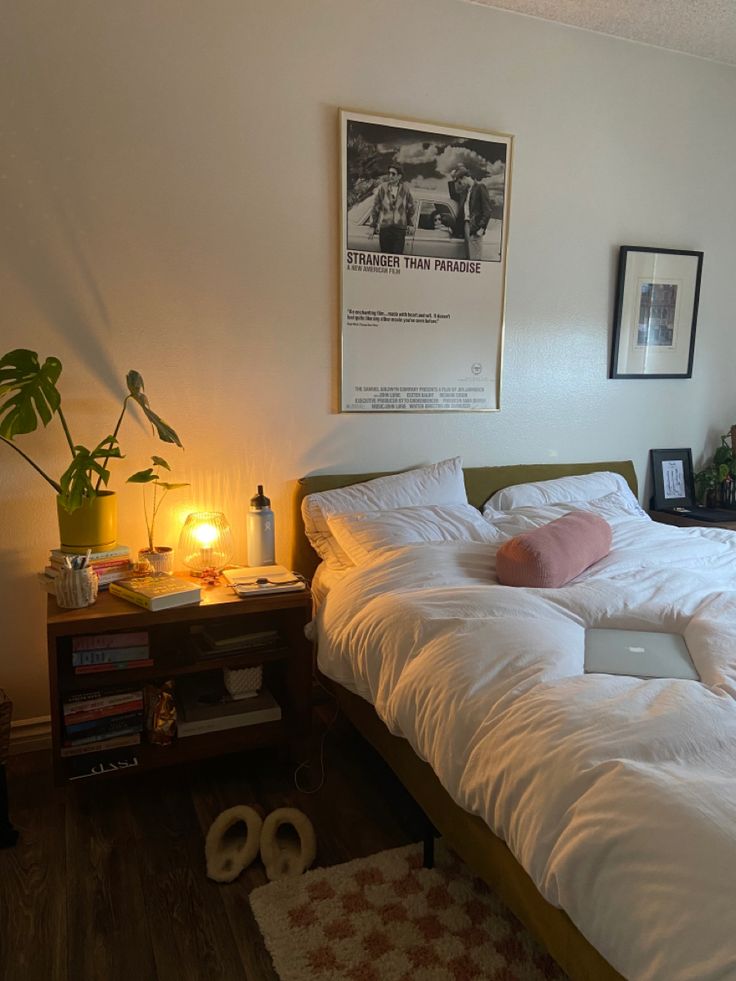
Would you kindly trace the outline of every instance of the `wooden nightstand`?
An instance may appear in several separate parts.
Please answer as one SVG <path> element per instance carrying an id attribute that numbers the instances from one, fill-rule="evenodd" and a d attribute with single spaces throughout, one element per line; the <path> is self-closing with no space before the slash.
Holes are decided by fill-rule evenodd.
<path id="1" fill-rule="evenodd" d="M 736 512 L 734 512 L 734 520 L 720 523 L 701 521 L 696 517 L 697 511 L 691 511 L 686 514 L 673 514 L 673 513 L 650 510 L 648 513 L 652 519 L 658 522 L 673 525 L 679 527 L 700 527 L 721 528 L 725 529 L 736 530 Z"/>
<path id="2" fill-rule="evenodd" d="M 201 604 L 151 612 L 102 591 L 93 606 L 78 610 L 59 609 L 53 596 L 48 597 L 47 637 L 54 769 L 56 781 L 62 783 L 79 771 L 78 757 L 63 758 L 63 702 L 78 693 L 138 688 L 179 678 L 226 667 L 239 668 L 263 665 L 263 683 L 281 707 L 283 717 L 279 720 L 183 737 L 166 746 L 148 745 L 143 734 L 141 744 L 136 749 L 137 765 L 96 776 L 117 776 L 263 746 L 287 745 L 296 752 L 310 734 L 313 647 L 303 634 L 311 615 L 311 595 L 309 590 L 239 599 L 228 586 L 203 587 Z M 86 674 L 76 673 L 72 663 L 72 640 L 77 636 L 127 632 L 147 632 L 153 666 Z M 194 637 L 200 627 L 213 624 L 232 626 L 232 634 L 275 631 L 279 640 L 267 649 L 236 652 L 203 658 Z"/>

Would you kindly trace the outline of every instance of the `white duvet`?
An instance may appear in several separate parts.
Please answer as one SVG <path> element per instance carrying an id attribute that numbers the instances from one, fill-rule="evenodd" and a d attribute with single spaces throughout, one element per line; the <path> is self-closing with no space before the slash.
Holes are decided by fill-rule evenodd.
<path id="1" fill-rule="evenodd" d="M 325 674 L 370 700 L 391 731 L 407 738 L 460 806 L 481 816 L 506 843 L 550 903 L 563 908 L 587 938 L 625 978 L 667 981 L 736 978 L 736 703 L 736 533 L 714 529 L 674 529 L 632 512 L 612 497 L 595 509 L 613 525 L 613 551 L 564 589 L 536 590 L 499 586 L 494 578 L 496 545 L 465 543 L 422 544 L 384 551 L 334 585 L 317 618 L 320 668 Z M 703 682 L 583 674 L 584 627 L 607 626 L 682 632 Z M 581 505 L 516 510 L 497 517 L 499 542 Z"/>

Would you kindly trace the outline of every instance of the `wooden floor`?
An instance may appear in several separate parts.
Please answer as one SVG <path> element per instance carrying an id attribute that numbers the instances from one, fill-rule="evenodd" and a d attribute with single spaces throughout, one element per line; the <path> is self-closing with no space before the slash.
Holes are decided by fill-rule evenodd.
<path id="1" fill-rule="evenodd" d="M 177 768 L 96 784 L 90 779 L 62 788 L 52 787 L 48 753 L 12 757 L 9 772 L 12 820 L 22 833 L 17 847 L 0 851 L 0 981 L 233 981 L 277 978 L 248 905 L 248 891 L 266 881 L 259 860 L 231 885 L 218 885 L 205 878 L 203 835 L 221 810 L 238 803 L 252 804 L 264 815 L 279 806 L 296 806 L 309 815 L 316 827 L 318 843 L 317 865 L 331 865 L 420 839 L 422 826 L 413 803 L 385 765 L 348 725 L 339 718 L 326 738 L 326 782 L 322 790 L 311 796 L 295 790 L 292 768 L 281 753 L 264 752 L 228 757 L 195 767 Z M 310 752 L 317 759 L 317 739 Z"/>

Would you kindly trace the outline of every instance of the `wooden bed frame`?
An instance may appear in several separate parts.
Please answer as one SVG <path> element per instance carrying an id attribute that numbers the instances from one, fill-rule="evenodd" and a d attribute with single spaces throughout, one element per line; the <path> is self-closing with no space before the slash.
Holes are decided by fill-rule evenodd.
<path id="1" fill-rule="evenodd" d="M 407 741 L 391 734 L 368 702 L 328 679 L 324 679 L 350 721 L 383 757 L 440 833 L 457 854 L 492 887 L 504 903 L 545 947 L 560 966 L 574 981 L 621 981 L 621 976 L 583 936 L 565 913 L 547 902 L 502 840 L 493 834 L 482 819 L 465 811 L 453 801 L 428 764 L 417 757 Z M 624 476 L 633 492 L 637 494 L 637 480 L 633 465 L 629 460 L 587 464 L 546 464 L 464 469 L 469 502 L 479 508 L 496 491 L 514 484 L 610 470 Z M 347 486 L 386 474 L 330 474 L 307 477 L 299 481 L 294 501 L 295 513 L 292 567 L 310 579 L 320 560 L 305 537 L 300 503 L 307 494 Z"/>

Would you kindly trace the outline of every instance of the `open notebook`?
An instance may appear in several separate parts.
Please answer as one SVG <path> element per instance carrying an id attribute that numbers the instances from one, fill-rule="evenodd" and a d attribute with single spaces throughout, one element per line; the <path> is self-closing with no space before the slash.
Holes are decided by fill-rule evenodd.
<path id="1" fill-rule="evenodd" d="M 225 579 L 235 590 L 239 596 L 298 591 L 306 590 L 306 584 L 303 578 L 279 565 L 269 565 L 258 567 L 240 567 L 223 570 L 222 574 Z"/>

